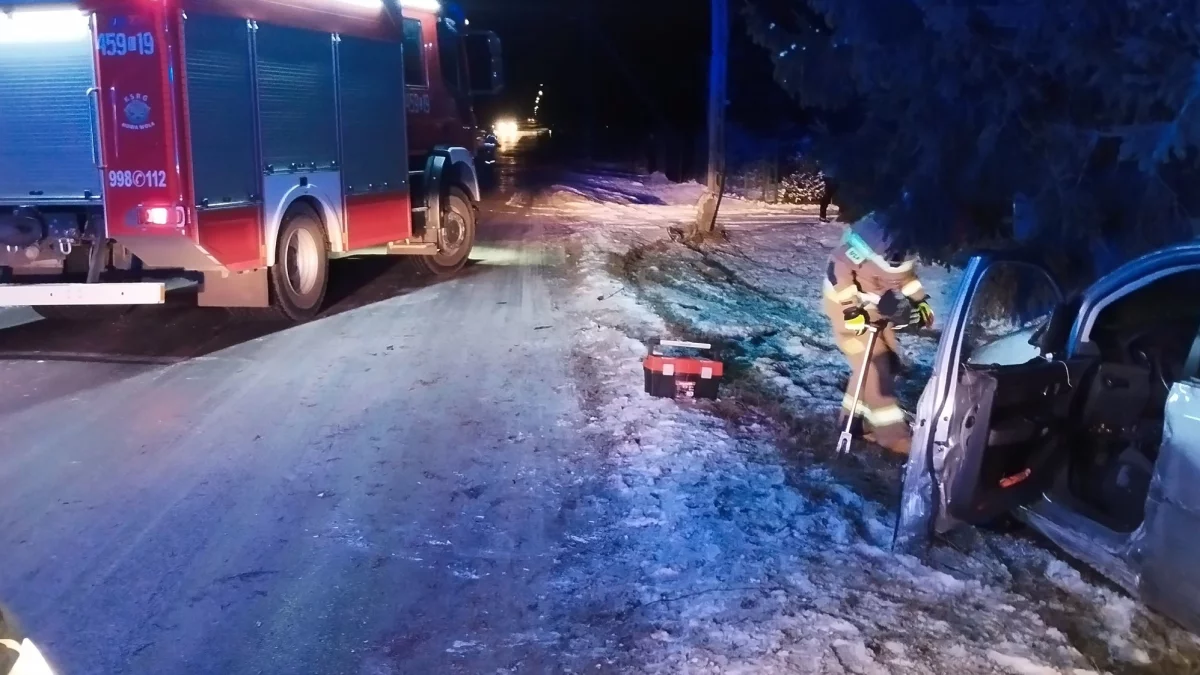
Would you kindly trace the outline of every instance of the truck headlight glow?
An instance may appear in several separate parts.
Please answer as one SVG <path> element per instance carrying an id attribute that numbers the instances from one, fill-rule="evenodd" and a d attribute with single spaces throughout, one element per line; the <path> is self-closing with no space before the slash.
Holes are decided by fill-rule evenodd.
<path id="1" fill-rule="evenodd" d="M 519 134 L 519 127 L 517 121 L 509 119 L 501 119 L 496 122 L 494 129 L 496 136 L 501 139 L 507 139 L 511 140 L 516 138 Z"/>
<path id="2" fill-rule="evenodd" d="M 0 43 L 26 43 L 70 41 L 86 38 L 91 32 L 89 17 L 80 10 L 20 10 L 9 13 L 0 13 Z"/>

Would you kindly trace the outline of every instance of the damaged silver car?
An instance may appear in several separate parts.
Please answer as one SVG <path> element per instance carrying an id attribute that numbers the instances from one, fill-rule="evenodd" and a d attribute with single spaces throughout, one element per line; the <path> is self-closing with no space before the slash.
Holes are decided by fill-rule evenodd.
<path id="1" fill-rule="evenodd" d="M 1029 260 L 999 255 L 976 256 L 969 262 L 938 348 L 932 376 L 917 406 L 912 453 L 906 468 L 897 544 L 906 551 L 954 528 L 988 524 L 1011 512 L 1074 557 L 1090 565 L 1135 596 L 1196 632 L 1200 627 L 1200 457 L 1200 242 L 1156 251 L 1126 264 L 1067 300 L 1047 268 Z"/>

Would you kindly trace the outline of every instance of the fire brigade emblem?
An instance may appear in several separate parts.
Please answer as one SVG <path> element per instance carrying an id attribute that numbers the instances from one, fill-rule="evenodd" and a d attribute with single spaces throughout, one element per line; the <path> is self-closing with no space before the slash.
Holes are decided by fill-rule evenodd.
<path id="1" fill-rule="evenodd" d="M 125 105 L 123 109 L 125 120 L 122 124 L 123 128 L 134 130 L 143 130 L 152 128 L 155 124 L 151 119 L 152 108 L 148 102 L 148 97 L 143 94 L 130 94 L 124 98 Z"/>

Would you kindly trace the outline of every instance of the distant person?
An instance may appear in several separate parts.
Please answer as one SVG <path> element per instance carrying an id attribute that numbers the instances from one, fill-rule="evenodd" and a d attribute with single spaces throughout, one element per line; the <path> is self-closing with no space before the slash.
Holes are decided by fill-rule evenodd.
<path id="1" fill-rule="evenodd" d="M 873 430 L 866 438 L 896 454 L 907 455 L 911 446 L 911 430 L 895 396 L 895 377 L 903 361 L 896 352 L 895 329 L 913 326 L 932 327 L 935 319 L 927 294 L 915 273 L 915 259 L 894 244 L 875 215 L 871 214 L 846 229 L 842 242 L 832 251 L 823 285 L 824 309 L 833 325 L 834 341 L 848 360 L 852 373 L 842 407 L 842 420 L 853 414 Z M 855 407 L 854 388 L 862 368 L 869 365 L 861 397 Z M 880 326 L 881 330 L 870 354 L 866 354 L 869 324 Z"/>
<path id="2" fill-rule="evenodd" d="M 822 166 L 819 172 L 819 176 L 822 182 L 822 195 L 820 201 L 820 211 L 819 218 L 821 222 L 826 223 L 830 222 L 828 215 L 828 209 L 830 205 L 836 197 L 837 193 L 837 182 L 832 167 L 826 166 Z"/>

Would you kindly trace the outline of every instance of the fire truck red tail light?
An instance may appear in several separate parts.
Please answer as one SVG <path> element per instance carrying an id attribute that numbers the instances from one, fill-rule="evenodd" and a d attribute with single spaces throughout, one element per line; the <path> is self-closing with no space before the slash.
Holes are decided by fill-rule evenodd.
<path id="1" fill-rule="evenodd" d="M 139 220 L 139 224 L 155 226 L 167 226 L 180 227 L 185 224 L 185 210 L 181 207 L 142 207 L 140 213 Z"/>
<path id="2" fill-rule="evenodd" d="M 158 225 L 167 225 L 170 215 L 169 210 L 163 206 L 146 209 L 145 214 L 145 219 L 147 224 Z"/>

